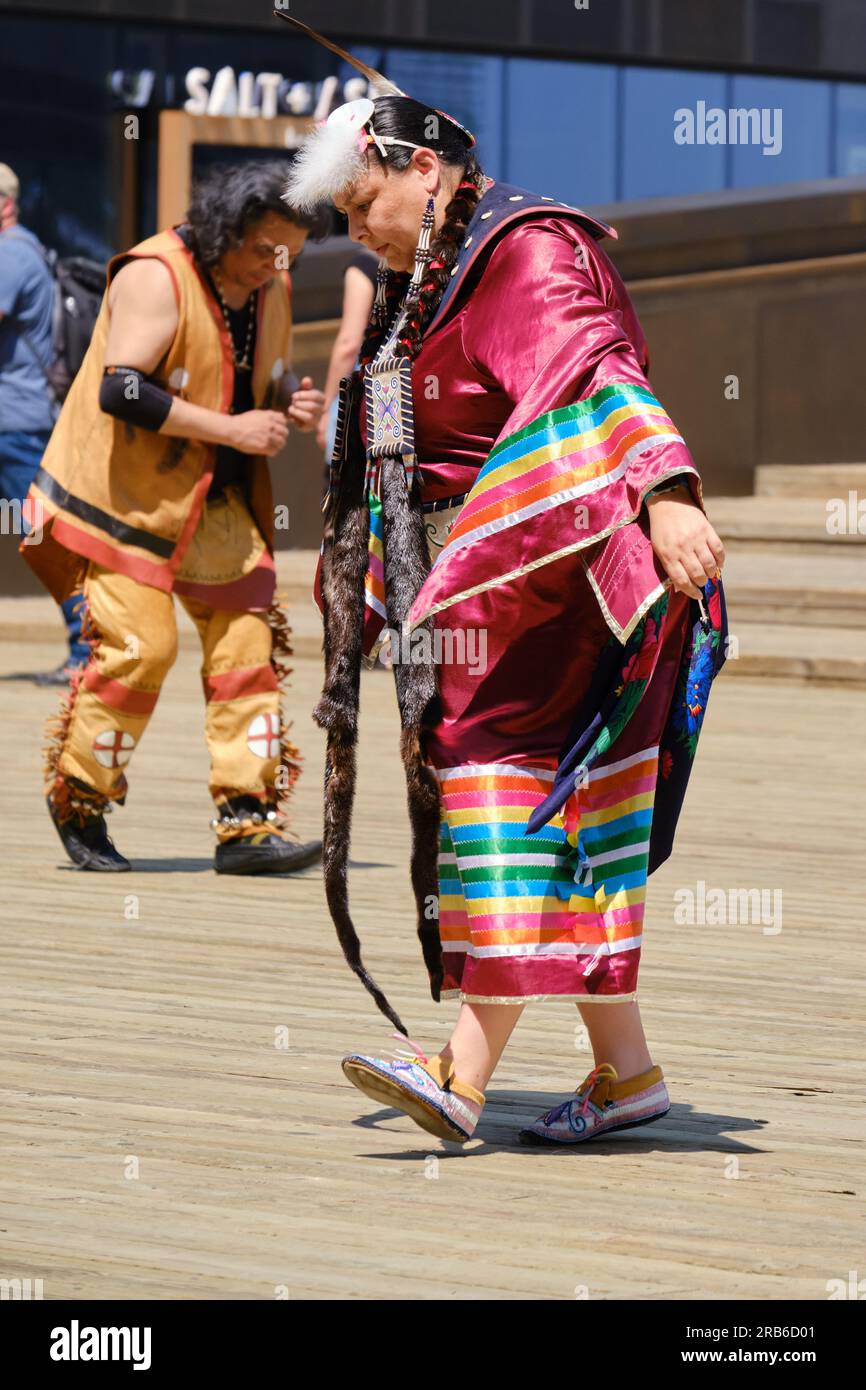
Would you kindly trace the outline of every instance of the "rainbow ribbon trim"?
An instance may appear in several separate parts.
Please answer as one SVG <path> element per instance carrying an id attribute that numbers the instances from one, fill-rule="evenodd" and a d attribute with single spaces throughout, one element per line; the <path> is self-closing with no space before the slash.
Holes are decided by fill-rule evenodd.
<path id="1" fill-rule="evenodd" d="M 594 493 L 625 476 L 628 466 L 642 454 L 662 443 L 685 443 L 663 406 L 647 388 L 620 382 L 602 389 L 585 400 L 544 414 L 519 431 L 498 442 L 481 469 L 434 568 L 442 565 L 452 554 L 486 536 L 521 523 L 546 510 Z"/>

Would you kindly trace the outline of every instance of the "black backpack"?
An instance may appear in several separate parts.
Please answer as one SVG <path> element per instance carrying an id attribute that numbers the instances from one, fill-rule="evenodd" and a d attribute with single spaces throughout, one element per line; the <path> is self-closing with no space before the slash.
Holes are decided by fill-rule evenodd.
<path id="1" fill-rule="evenodd" d="M 56 252 L 47 252 L 47 261 L 55 280 L 55 299 L 52 329 L 54 360 L 46 373 L 56 400 L 63 401 L 88 349 L 99 312 L 106 284 L 106 264 L 83 257 L 58 258 Z"/>
<path id="2" fill-rule="evenodd" d="M 44 374 L 56 416 L 87 351 L 99 311 L 106 284 L 106 264 L 79 256 L 60 258 L 55 250 L 40 249 L 53 280 L 54 298 L 52 317 L 52 359 L 47 367 L 39 356 L 26 330 L 19 324 L 19 331 Z M 3 236 L 15 236 L 14 228 L 9 228 Z M 9 321 L 18 324 L 11 315 Z"/>

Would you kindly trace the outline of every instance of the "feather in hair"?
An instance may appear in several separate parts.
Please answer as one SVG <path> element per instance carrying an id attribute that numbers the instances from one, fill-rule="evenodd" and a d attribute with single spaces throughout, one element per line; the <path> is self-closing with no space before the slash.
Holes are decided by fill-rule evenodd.
<path id="1" fill-rule="evenodd" d="M 334 42 L 328 39 L 309 26 L 280 9 L 274 9 L 274 15 L 285 21 L 335 54 L 354 67 L 374 85 L 379 95 L 406 95 L 406 93 L 388 78 Z"/>

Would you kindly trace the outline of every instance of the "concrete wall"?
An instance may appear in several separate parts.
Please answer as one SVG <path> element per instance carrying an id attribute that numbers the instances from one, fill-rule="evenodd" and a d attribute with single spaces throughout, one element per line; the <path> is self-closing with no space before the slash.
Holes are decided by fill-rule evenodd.
<path id="1" fill-rule="evenodd" d="M 754 473 L 758 465 L 856 463 L 866 459 L 862 414 L 857 404 L 858 384 L 864 375 L 863 324 L 866 320 L 866 253 L 845 257 L 641 282 L 630 286 L 651 350 L 651 383 L 681 430 L 694 455 L 708 494 L 738 495 L 754 491 Z M 725 385 L 735 376 L 738 398 L 728 398 Z"/>

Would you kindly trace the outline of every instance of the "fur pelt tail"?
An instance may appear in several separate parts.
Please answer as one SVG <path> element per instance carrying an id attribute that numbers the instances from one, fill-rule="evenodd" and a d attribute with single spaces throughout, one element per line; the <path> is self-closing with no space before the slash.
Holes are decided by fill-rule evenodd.
<path id="1" fill-rule="evenodd" d="M 347 963 L 370 994 L 380 1010 L 400 1032 L 408 1036 L 408 1030 L 364 965 L 361 956 L 360 942 L 349 910 L 347 875 L 350 841 L 350 822 L 356 775 L 355 748 L 339 738 L 329 735 L 325 769 L 325 810 L 323 844 L 324 879 L 328 906 Z"/>
<path id="2" fill-rule="evenodd" d="M 346 961 L 373 998 L 378 1008 L 401 1033 L 409 1035 L 405 1026 L 363 964 L 359 939 L 349 910 L 347 877 L 352 813 L 356 779 L 356 750 L 364 615 L 364 585 L 368 555 L 369 511 L 364 495 L 365 458 L 359 443 L 350 438 L 338 485 L 326 511 L 321 581 L 324 628 L 325 683 L 312 717 L 327 733 L 324 791 L 323 870 L 327 902 Z"/>
<path id="3" fill-rule="evenodd" d="M 440 802 L 438 783 L 423 758 L 423 732 L 437 720 L 440 704 L 433 661 L 398 660 L 396 652 L 393 665 L 401 723 L 401 753 L 406 777 L 408 806 L 412 833 L 411 876 L 417 911 L 417 929 L 434 1001 L 440 1000 L 443 972 L 439 928 L 438 861 Z M 388 625 L 396 636 L 402 635 L 408 612 L 431 566 L 421 507 L 417 469 L 411 495 L 407 491 L 405 470 L 400 460 L 383 459 L 381 474 L 384 572 Z M 432 633 L 432 618 L 425 626 Z"/>

